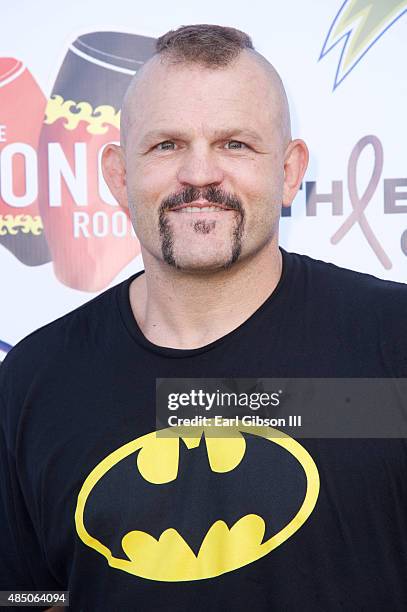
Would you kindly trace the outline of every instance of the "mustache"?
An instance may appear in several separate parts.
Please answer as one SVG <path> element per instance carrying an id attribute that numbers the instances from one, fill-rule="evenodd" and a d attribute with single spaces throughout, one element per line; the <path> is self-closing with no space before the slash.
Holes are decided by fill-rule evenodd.
<path id="1" fill-rule="evenodd" d="M 211 203 L 221 204 L 239 212 L 243 214 L 243 207 L 240 200 L 235 194 L 227 192 L 220 188 L 213 186 L 209 186 L 204 188 L 200 188 L 189 186 L 182 190 L 181 192 L 172 194 L 163 200 L 159 210 L 160 215 L 164 212 L 178 206 L 191 203 L 199 199 L 204 199 Z"/>

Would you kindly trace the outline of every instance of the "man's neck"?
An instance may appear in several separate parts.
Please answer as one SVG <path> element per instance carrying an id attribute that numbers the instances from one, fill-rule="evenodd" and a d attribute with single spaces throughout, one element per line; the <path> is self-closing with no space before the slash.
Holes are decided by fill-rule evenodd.
<path id="1" fill-rule="evenodd" d="M 211 274 L 194 274 L 182 272 L 164 264 L 157 265 L 156 260 L 150 261 L 151 256 L 144 254 L 145 272 L 133 281 L 130 288 L 130 300 L 134 316 L 145 337 L 154 344 L 161 346 L 182 349 L 192 349 L 207 345 L 235 329 L 250 317 L 272 293 L 278 284 L 282 270 L 282 256 L 277 244 L 271 243 L 252 258 L 235 264 L 228 270 L 224 270 Z"/>

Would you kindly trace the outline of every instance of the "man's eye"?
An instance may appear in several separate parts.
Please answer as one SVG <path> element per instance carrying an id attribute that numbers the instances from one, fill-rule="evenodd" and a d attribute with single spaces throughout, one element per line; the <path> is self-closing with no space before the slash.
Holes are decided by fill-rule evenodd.
<path id="1" fill-rule="evenodd" d="M 176 145 L 175 144 L 174 142 L 170 141 L 165 141 L 160 143 L 155 147 L 159 150 L 163 151 L 174 150 Z"/>
<path id="2" fill-rule="evenodd" d="M 245 144 L 239 141 L 234 140 L 230 140 L 232 141 L 228 141 L 225 145 L 225 148 L 235 150 L 239 150 L 245 148 L 246 146 Z"/>

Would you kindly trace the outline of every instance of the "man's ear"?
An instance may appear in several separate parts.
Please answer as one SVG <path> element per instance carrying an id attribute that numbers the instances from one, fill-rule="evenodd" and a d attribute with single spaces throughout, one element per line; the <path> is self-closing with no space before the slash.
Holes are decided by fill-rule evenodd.
<path id="1" fill-rule="evenodd" d="M 104 178 L 112 194 L 122 208 L 128 209 L 127 189 L 126 178 L 126 171 L 124 153 L 122 148 L 118 145 L 110 143 L 103 149 L 101 164 Z"/>
<path id="2" fill-rule="evenodd" d="M 308 149 L 304 141 L 297 139 L 290 142 L 285 152 L 284 173 L 283 206 L 289 207 L 298 191 L 299 188 L 307 167 L 309 158 L 309 154 Z"/>

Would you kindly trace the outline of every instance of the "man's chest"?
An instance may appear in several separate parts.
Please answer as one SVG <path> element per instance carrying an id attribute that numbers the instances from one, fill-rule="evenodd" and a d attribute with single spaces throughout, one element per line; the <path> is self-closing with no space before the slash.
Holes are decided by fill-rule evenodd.
<path id="1" fill-rule="evenodd" d="M 22 431 L 19 458 L 23 485 L 51 567 L 63 584 L 72 576 L 72 568 L 89 556 L 107 579 L 117 571 L 128 584 L 137 579 L 172 582 L 215 577 L 255 563 L 271 561 L 278 551 L 285 550 L 295 564 L 305 565 L 310 550 L 329 560 L 333 574 L 339 559 L 348 551 L 358 565 L 368 562 L 370 554 L 388 556 L 384 549 L 390 547 L 406 532 L 404 517 L 407 500 L 405 476 L 407 466 L 405 442 L 397 440 L 301 440 L 277 438 L 266 428 L 256 433 L 239 432 L 237 436 L 227 439 L 206 437 L 204 432 L 194 438 L 184 436 L 156 437 L 154 393 L 150 385 L 135 384 L 129 394 L 94 393 L 87 401 L 72 393 L 70 402 L 66 396 L 42 422 L 27 413 Z"/>

